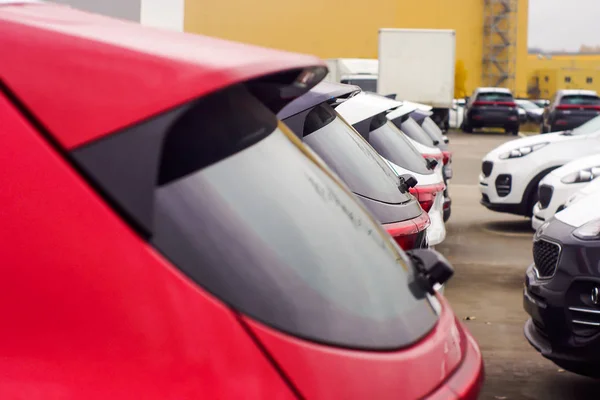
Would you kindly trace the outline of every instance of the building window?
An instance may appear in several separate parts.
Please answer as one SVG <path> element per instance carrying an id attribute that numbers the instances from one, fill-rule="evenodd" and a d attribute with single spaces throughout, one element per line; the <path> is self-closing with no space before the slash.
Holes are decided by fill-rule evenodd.
<path id="1" fill-rule="evenodd" d="M 570 83 L 571 82 L 571 78 L 570 76 L 566 76 L 564 79 L 566 83 Z"/>
<path id="2" fill-rule="evenodd" d="M 549 77 L 547 76 L 545 76 L 544 79 L 545 82 L 548 82 L 549 81 Z"/>
<path id="3" fill-rule="evenodd" d="M 586 83 L 590 84 L 593 83 L 593 78 L 591 77 L 587 77 L 586 79 Z"/>

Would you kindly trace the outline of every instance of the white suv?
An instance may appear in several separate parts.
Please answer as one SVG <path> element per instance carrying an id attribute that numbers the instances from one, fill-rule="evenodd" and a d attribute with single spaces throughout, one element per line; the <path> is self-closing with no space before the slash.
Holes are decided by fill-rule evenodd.
<path id="1" fill-rule="evenodd" d="M 577 158 L 596 154 L 600 154 L 600 117 L 596 117 L 572 131 L 559 132 L 533 136 L 506 142 L 489 153 L 483 158 L 482 169 L 479 179 L 479 187 L 482 195 L 481 204 L 493 211 L 510 213 L 529 217 L 533 215 L 533 209 L 538 200 L 538 183 L 551 171 Z"/>
<path id="2" fill-rule="evenodd" d="M 538 187 L 538 201 L 534 207 L 532 222 L 532 227 L 536 229 L 558 212 L 565 208 L 565 205 L 570 196 L 574 194 L 592 181 L 600 176 L 600 153 L 595 155 L 582 158 L 572 161 L 559 168 L 552 171 L 542 179 Z"/>

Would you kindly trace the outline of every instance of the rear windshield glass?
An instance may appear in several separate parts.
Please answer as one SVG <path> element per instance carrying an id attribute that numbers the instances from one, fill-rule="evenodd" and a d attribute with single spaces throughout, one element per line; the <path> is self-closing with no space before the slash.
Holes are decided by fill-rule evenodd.
<path id="1" fill-rule="evenodd" d="M 568 95 L 561 98 L 560 104 L 569 105 L 600 105 L 600 99 L 598 96 L 586 95 Z"/>
<path id="2" fill-rule="evenodd" d="M 427 168 L 426 162 L 421 154 L 395 125 L 390 121 L 387 122 L 369 133 L 369 142 L 375 149 L 382 156 L 393 163 L 405 169 L 421 174 L 430 174 L 433 172 Z"/>
<path id="3" fill-rule="evenodd" d="M 430 136 L 424 131 L 418 123 L 411 118 L 409 118 L 402 122 L 400 127 L 401 131 L 405 133 L 409 137 L 417 142 L 430 147 L 436 147 L 434 143 Z"/>
<path id="4" fill-rule="evenodd" d="M 341 83 L 359 86 L 363 91 L 368 92 L 377 92 L 377 80 L 375 79 L 343 79 L 342 78 Z"/>
<path id="5" fill-rule="evenodd" d="M 428 134 L 434 139 L 443 144 L 444 142 L 443 134 L 439 127 L 430 117 L 426 117 L 423 121 L 421 126 L 426 132 Z"/>
<path id="6" fill-rule="evenodd" d="M 513 102 L 513 97 L 512 95 L 508 93 L 496 92 L 490 92 L 488 93 L 479 93 L 477 96 L 476 101 L 501 102 Z"/>
<path id="7" fill-rule="evenodd" d="M 304 126 L 304 142 L 316 152 L 332 170 L 336 172 L 354 193 L 373 199 L 389 203 L 404 203 L 411 200 L 410 194 L 401 192 L 398 186 L 398 177 L 369 144 L 350 126 L 340 118 L 329 105 L 321 105 L 316 107 L 307 115 Z M 319 128 L 313 131 L 313 127 Z"/>
<path id="8" fill-rule="evenodd" d="M 194 282 L 233 308 L 265 324 L 288 334 L 321 343 L 359 349 L 393 349 L 412 344 L 433 328 L 438 317 L 433 306 L 435 301 L 416 285 L 412 269 L 405 257 L 350 194 L 308 156 L 283 125 L 278 125 L 275 116 L 241 86 L 205 97 L 181 114 L 173 124 L 162 124 L 156 183 L 153 192 L 153 215 L 149 242 Z M 141 145 L 132 140 L 128 130 L 96 144 L 104 152 L 106 163 L 110 162 L 111 146 L 130 146 L 128 166 L 137 163 L 136 157 L 149 153 L 135 151 Z M 157 169 L 147 168 L 138 170 L 151 175 Z M 77 155 L 80 159 L 90 153 L 83 151 Z"/>

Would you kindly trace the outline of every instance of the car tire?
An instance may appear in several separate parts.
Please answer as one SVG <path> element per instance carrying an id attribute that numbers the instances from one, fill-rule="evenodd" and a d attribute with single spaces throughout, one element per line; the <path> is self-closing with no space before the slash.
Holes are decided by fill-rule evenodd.
<path id="1" fill-rule="evenodd" d="M 468 121 L 464 121 L 462 127 L 462 131 L 465 133 L 471 133 L 473 132 L 473 128 L 466 122 Z"/>
<path id="2" fill-rule="evenodd" d="M 519 134 L 519 130 L 520 126 L 515 126 L 517 127 L 511 127 L 506 129 L 506 132 L 512 135 L 517 136 Z"/>

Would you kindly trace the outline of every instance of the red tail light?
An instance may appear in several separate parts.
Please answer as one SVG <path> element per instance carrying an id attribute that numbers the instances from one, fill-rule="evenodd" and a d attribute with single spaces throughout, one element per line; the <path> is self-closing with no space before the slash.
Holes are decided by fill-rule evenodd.
<path id="1" fill-rule="evenodd" d="M 416 218 L 391 224 L 384 225 L 384 227 L 387 231 L 394 239 L 403 250 L 410 250 L 415 248 L 417 241 L 420 232 L 424 231 L 430 224 L 430 220 L 427 213 L 423 212 Z"/>
<path id="2" fill-rule="evenodd" d="M 438 153 L 432 154 L 426 153 L 422 153 L 422 156 L 427 159 L 427 158 L 431 158 L 435 159 L 439 161 L 443 159 L 443 153 Z"/>
<path id="3" fill-rule="evenodd" d="M 427 212 L 429 212 L 435 200 L 437 194 L 442 192 L 446 188 L 443 183 L 438 184 L 418 186 L 410 188 L 410 192 L 416 197 L 420 204 L 423 209 Z"/>
<path id="4" fill-rule="evenodd" d="M 443 164 L 446 165 L 447 165 L 449 161 L 450 161 L 452 157 L 452 153 L 449 151 L 444 151 L 442 152 L 443 156 Z"/>
<path id="5" fill-rule="evenodd" d="M 495 105 L 497 105 L 506 106 L 514 108 L 516 108 L 516 103 L 512 102 L 492 101 L 477 101 L 472 104 L 475 106 Z"/>
<path id="6" fill-rule="evenodd" d="M 600 111 L 600 105 L 584 105 L 568 104 L 565 104 L 556 106 L 557 111 L 558 110 L 562 110 L 581 109 L 591 109 Z"/>

